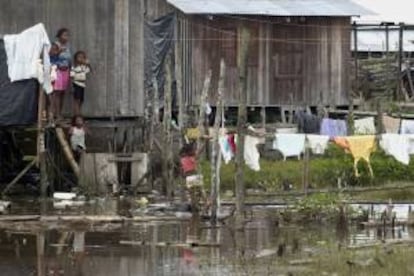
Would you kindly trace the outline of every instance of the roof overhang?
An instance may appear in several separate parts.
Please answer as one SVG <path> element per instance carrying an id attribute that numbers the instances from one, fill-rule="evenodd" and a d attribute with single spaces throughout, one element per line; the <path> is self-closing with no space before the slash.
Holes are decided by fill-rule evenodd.
<path id="1" fill-rule="evenodd" d="M 249 15 L 272 16 L 323 16 L 332 17 L 373 15 L 374 13 L 350 0 L 167 0 L 167 2 L 185 14 L 204 14 L 227 15 Z"/>

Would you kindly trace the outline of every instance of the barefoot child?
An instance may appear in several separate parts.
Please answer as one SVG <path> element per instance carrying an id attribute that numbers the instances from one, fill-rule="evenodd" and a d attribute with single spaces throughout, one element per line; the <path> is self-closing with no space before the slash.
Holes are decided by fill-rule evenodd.
<path id="1" fill-rule="evenodd" d="M 72 120 L 72 125 L 69 131 L 71 148 L 74 154 L 75 159 L 79 164 L 82 154 L 86 151 L 85 136 L 86 132 L 84 124 L 84 121 L 82 117 L 78 115 L 75 115 Z"/>
<path id="2" fill-rule="evenodd" d="M 90 66 L 87 59 L 85 51 L 77 51 L 74 56 L 74 63 L 71 69 L 70 75 L 72 79 L 73 85 L 73 96 L 74 100 L 73 107 L 73 111 L 74 115 L 81 115 L 81 109 L 84 99 L 84 91 L 86 86 L 86 82 L 87 76 L 90 72 Z"/>

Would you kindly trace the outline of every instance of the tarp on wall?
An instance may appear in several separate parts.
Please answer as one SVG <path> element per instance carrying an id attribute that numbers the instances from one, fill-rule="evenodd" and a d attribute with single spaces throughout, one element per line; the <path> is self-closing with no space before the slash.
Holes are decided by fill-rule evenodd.
<path id="1" fill-rule="evenodd" d="M 8 74 L 7 57 L 4 46 L 4 41 L 0 38 L 0 126 L 13 126 L 28 125 L 37 121 L 37 102 L 38 82 L 34 79 L 19 81 L 11 83 Z"/>
<path id="2" fill-rule="evenodd" d="M 165 61 L 168 54 L 174 51 L 169 52 L 174 46 L 174 30 L 176 21 L 176 17 L 173 13 L 162 17 L 153 21 L 147 21 L 145 24 L 145 29 L 144 33 L 145 39 L 145 89 L 148 93 L 153 91 L 153 79 L 156 78 L 158 86 L 158 90 L 160 98 L 160 107 L 162 107 L 163 102 L 165 78 Z"/>

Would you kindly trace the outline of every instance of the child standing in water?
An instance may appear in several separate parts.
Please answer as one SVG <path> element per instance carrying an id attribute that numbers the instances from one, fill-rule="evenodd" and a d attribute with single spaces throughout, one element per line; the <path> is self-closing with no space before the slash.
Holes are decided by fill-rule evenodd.
<path id="1" fill-rule="evenodd" d="M 205 192 L 203 188 L 203 176 L 197 172 L 198 166 L 197 158 L 199 154 L 198 154 L 195 143 L 190 142 L 184 145 L 180 152 L 180 164 L 181 172 L 185 180 L 185 187 L 186 193 L 189 198 L 191 204 L 191 208 L 193 212 L 197 212 L 201 211 L 201 203 L 208 205 L 208 200 L 205 195 Z M 200 148 L 200 153 L 202 150 Z"/>
<path id="2" fill-rule="evenodd" d="M 74 115 L 81 115 L 81 108 L 84 101 L 84 91 L 86 86 L 86 82 L 87 76 L 90 72 L 90 66 L 87 59 L 85 51 L 77 51 L 74 56 L 74 64 L 71 69 L 70 75 L 72 79 L 73 85 L 73 96 L 74 100 L 73 107 L 73 111 Z"/>
<path id="3" fill-rule="evenodd" d="M 82 155 L 86 150 L 85 137 L 86 132 L 84 124 L 84 121 L 82 117 L 78 115 L 75 115 L 72 120 L 72 125 L 69 131 L 71 148 L 74 154 L 75 158 L 76 161 L 79 162 Z"/>

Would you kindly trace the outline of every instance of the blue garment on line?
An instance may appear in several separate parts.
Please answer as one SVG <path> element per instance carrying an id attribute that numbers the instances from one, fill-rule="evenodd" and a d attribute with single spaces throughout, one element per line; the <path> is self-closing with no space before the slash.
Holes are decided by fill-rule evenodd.
<path id="1" fill-rule="evenodd" d="M 336 120 L 326 118 L 322 120 L 320 134 L 328 136 L 332 138 L 332 137 L 347 136 L 347 128 L 346 121 L 344 120 Z"/>

